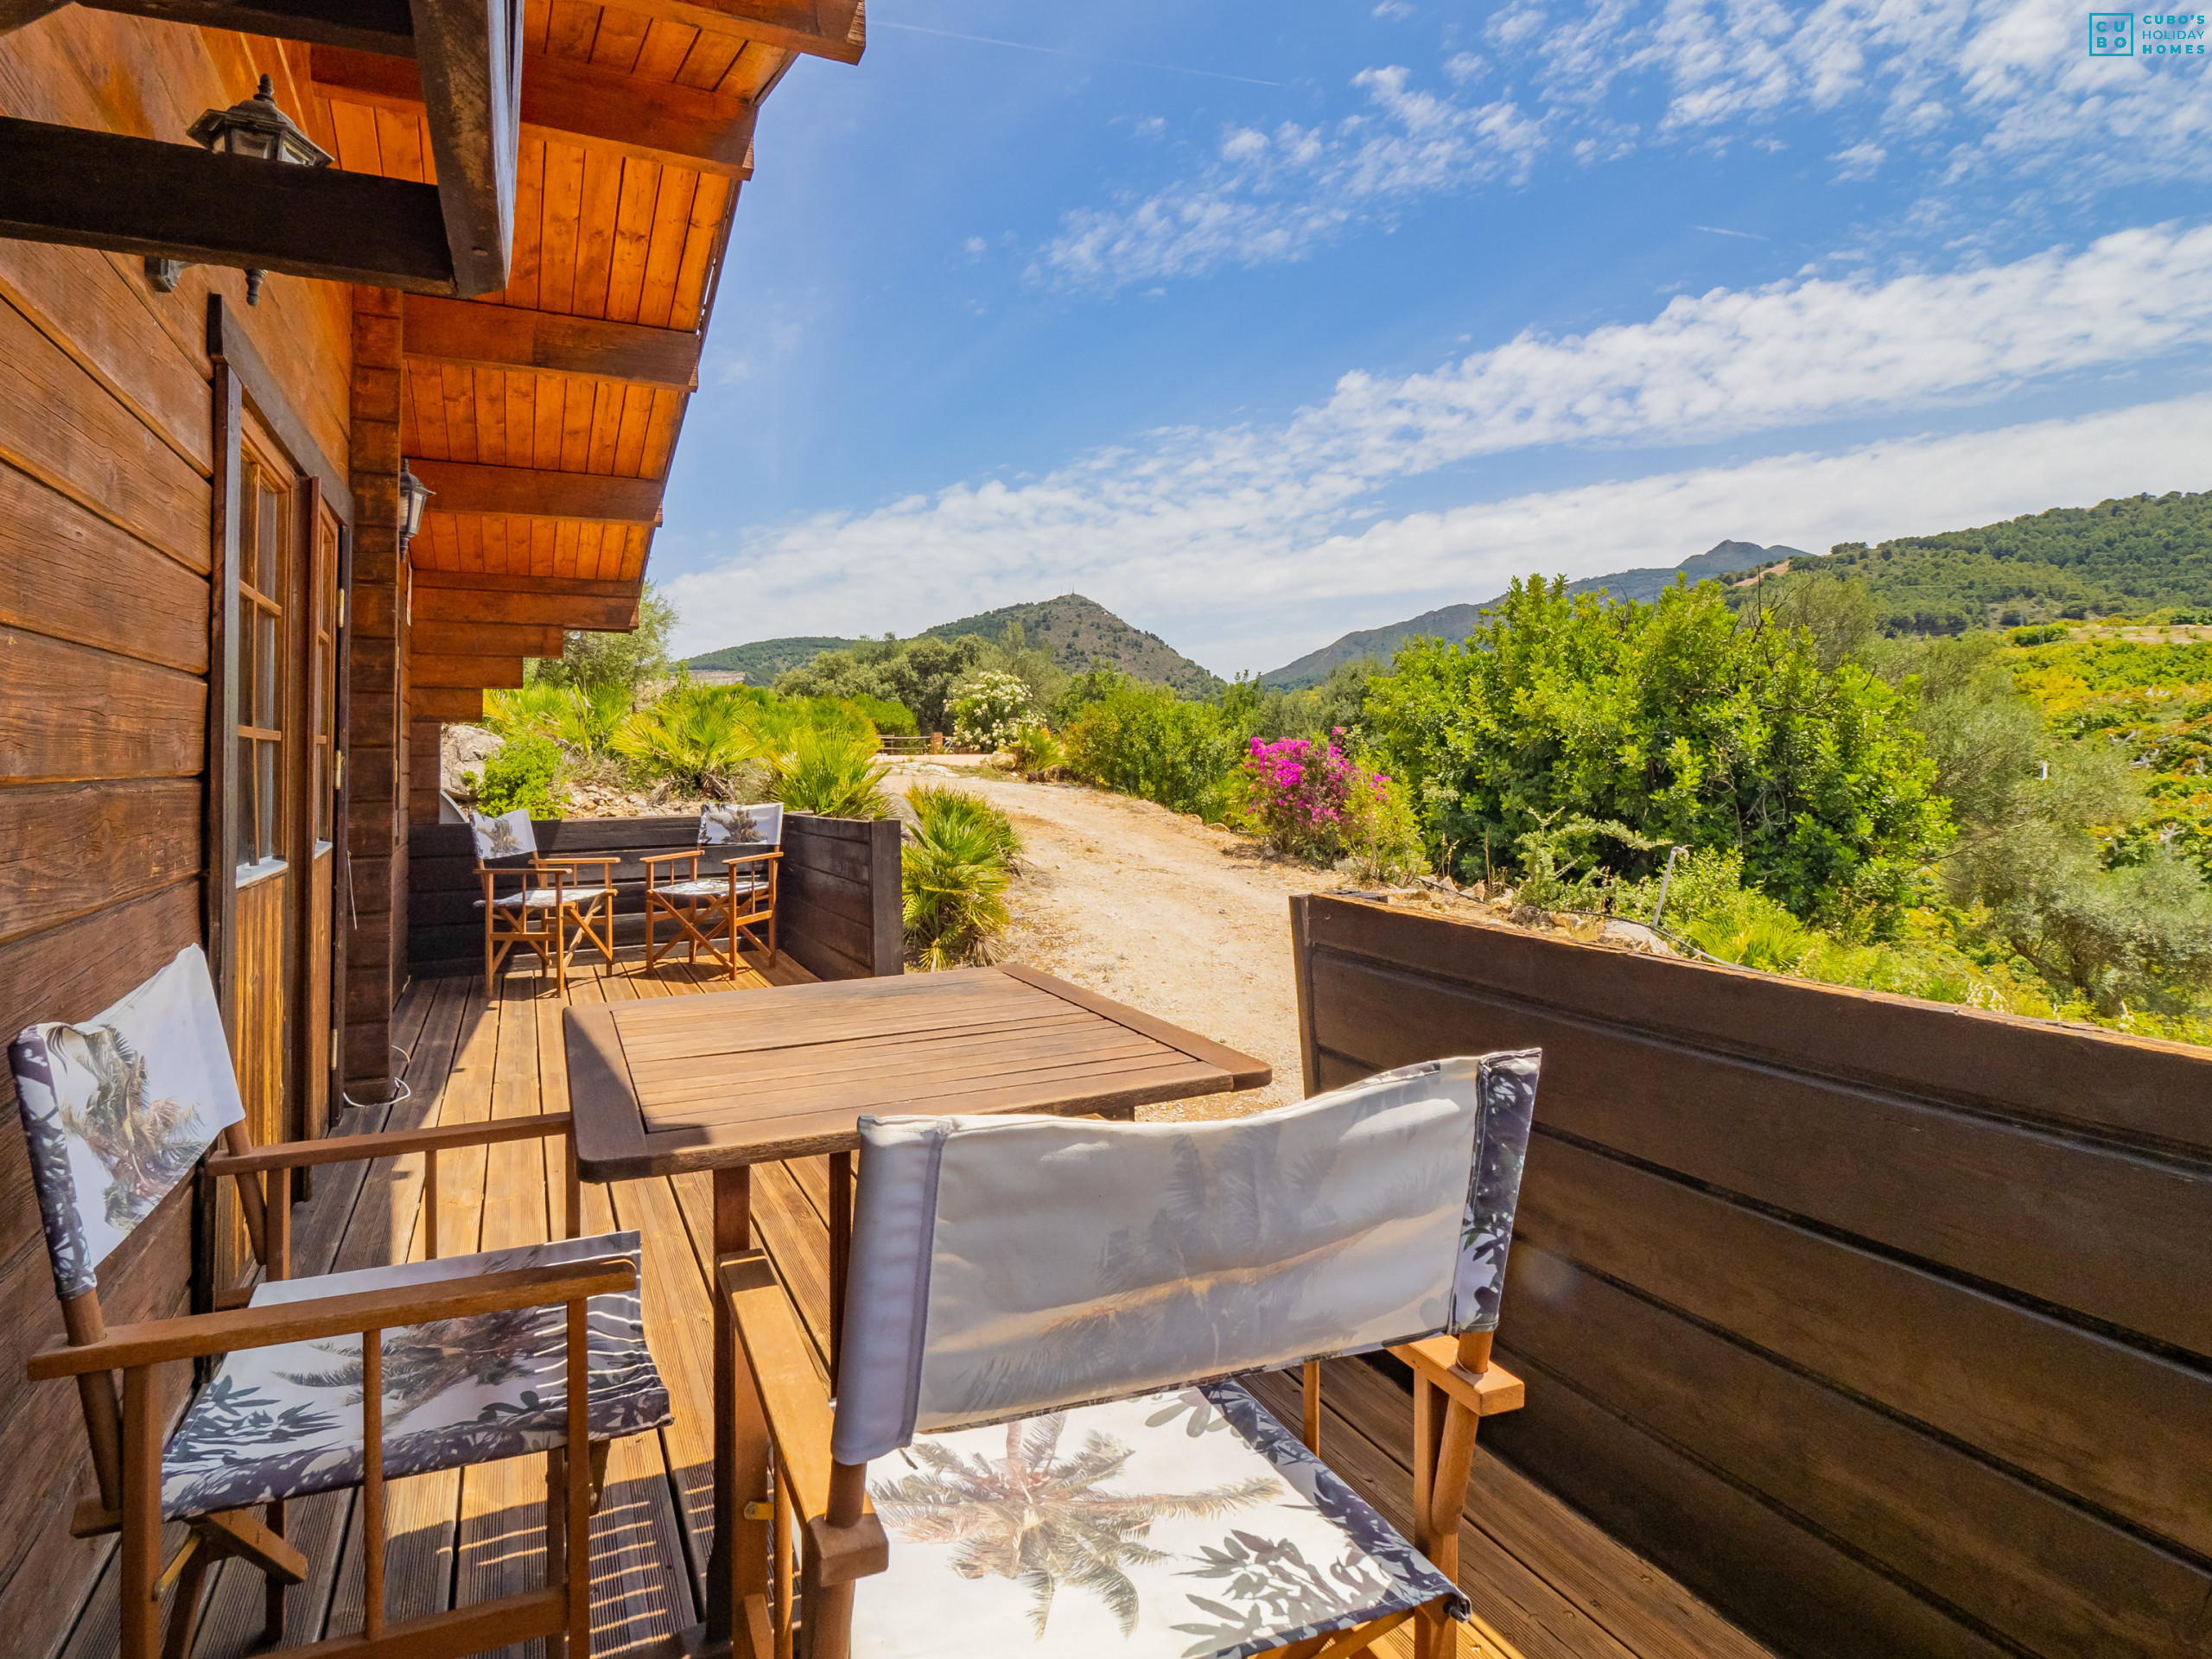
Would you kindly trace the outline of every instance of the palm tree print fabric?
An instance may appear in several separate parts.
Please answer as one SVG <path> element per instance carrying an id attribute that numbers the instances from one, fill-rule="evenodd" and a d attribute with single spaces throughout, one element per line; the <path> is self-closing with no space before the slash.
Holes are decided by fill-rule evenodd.
<path id="1" fill-rule="evenodd" d="M 537 849 L 533 830 L 527 809 L 519 808 L 496 817 L 471 813 L 469 818 L 479 861 L 535 854 Z"/>
<path id="2" fill-rule="evenodd" d="M 359 1337 L 234 1352 L 188 1409 L 163 1454 L 162 1513 L 173 1518 L 350 1486 L 361 1478 L 363 1372 Z M 486 1462 L 556 1446 L 565 1440 L 565 1304 L 402 1327 L 382 1332 L 385 1468 L 389 1478 Z M 667 1425 L 670 1400 L 645 1342 L 639 1294 L 594 1297 L 588 1305 L 590 1436 L 615 1438 Z M 252 1298 L 256 1307 L 410 1284 L 426 1285 L 499 1271 L 639 1255 L 639 1235 L 631 1232 L 262 1285 Z"/>
<path id="3" fill-rule="evenodd" d="M 44 1023 L 23 1029 L 9 1051 L 57 1294 L 65 1300 L 97 1287 L 97 1267 L 188 1173 L 222 1128 L 243 1120 L 244 1112 L 204 953 L 194 944 L 113 1006 L 83 1024 Z"/>
<path id="4" fill-rule="evenodd" d="M 870 1465 L 870 1495 L 892 1540 L 889 1571 L 860 1581 L 855 1605 L 855 1659 L 1033 1652 L 1078 1659 L 1239 1659 L 1438 1599 L 1461 1618 L 1467 1608 L 1456 1589 L 1236 1383 L 1219 1383 L 922 1439 Z"/>
<path id="5" fill-rule="evenodd" d="M 855 1357 L 837 1417 L 837 1453 L 846 1462 L 871 1460 L 920 1432 L 980 1426 L 1316 1357 L 1368 1351 L 1494 1319 L 1533 1099 L 1537 1057 L 1530 1053 L 1432 1062 L 1245 1119 L 1201 1124 L 1114 1124 L 1032 1117 L 865 1120 L 849 1340 Z"/>
<path id="6" fill-rule="evenodd" d="M 779 803 L 752 805 L 710 804 L 702 809 L 697 836 L 701 846 L 731 846 L 742 849 L 769 849 L 779 846 L 784 808 Z"/>

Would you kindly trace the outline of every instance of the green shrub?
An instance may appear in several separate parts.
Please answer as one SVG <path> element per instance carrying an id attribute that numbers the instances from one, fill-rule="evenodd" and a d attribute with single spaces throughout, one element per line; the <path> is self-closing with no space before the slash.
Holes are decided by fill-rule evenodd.
<path id="1" fill-rule="evenodd" d="M 1033 723 L 1020 728 L 1008 746 L 1020 773 L 1031 779 L 1065 766 L 1065 750 L 1057 737 L 1044 725 Z"/>
<path id="2" fill-rule="evenodd" d="M 878 759 L 879 740 L 873 728 L 855 730 L 802 725 L 789 732 L 785 744 L 762 754 L 767 769 L 766 798 L 783 803 L 790 810 L 836 817 L 875 819 L 893 816 L 893 808 L 880 785 L 889 767 Z"/>
<path id="3" fill-rule="evenodd" d="M 526 807 L 533 819 L 550 819 L 560 817 L 562 801 L 556 784 L 563 760 L 560 748 L 552 740 L 540 734 L 524 731 L 509 736 L 486 762 L 478 785 L 476 809 L 487 816 L 496 817 Z"/>
<path id="4" fill-rule="evenodd" d="M 903 704 L 864 692 L 851 694 L 842 700 L 853 705 L 882 734 L 911 736 L 918 734 L 918 722 L 912 711 Z"/>
<path id="5" fill-rule="evenodd" d="M 1068 764 L 1079 778 L 1096 785 L 1217 821 L 1239 801 L 1243 747 L 1240 735 L 1213 705 L 1181 700 L 1167 687 L 1137 683 L 1119 677 L 1076 715 L 1064 735 Z"/>
<path id="6" fill-rule="evenodd" d="M 934 970 L 978 959 L 1010 918 L 1004 898 L 1020 843 L 1007 815 L 978 797 L 954 789 L 920 785 L 907 793 L 918 820 L 913 842 L 903 849 L 901 879 L 904 922 L 909 951 L 919 966 Z"/>
<path id="7" fill-rule="evenodd" d="M 1813 633 L 1750 617 L 1741 626 L 1714 586 L 1673 587 L 1649 607 L 1567 594 L 1565 582 L 1519 581 L 1463 645 L 1418 640 L 1399 652 L 1393 672 L 1370 683 L 1364 706 L 1369 734 L 1392 774 L 1406 779 L 1423 812 L 1432 846 L 1446 847 L 1471 874 L 1555 817 L 1620 823 L 1644 840 L 1602 849 L 1599 861 L 1613 875 L 1636 877 L 1654 871 L 1669 844 L 1741 850 L 1748 876 L 1801 918 L 1892 925 L 1923 862 L 1948 839 L 1949 815 L 1899 695 L 1853 660 L 1826 670 Z"/>

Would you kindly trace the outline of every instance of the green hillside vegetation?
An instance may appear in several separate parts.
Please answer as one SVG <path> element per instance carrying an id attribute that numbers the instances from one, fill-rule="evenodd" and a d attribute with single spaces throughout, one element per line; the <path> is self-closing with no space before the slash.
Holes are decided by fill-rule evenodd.
<path id="1" fill-rule="evenodd" d="M 850 648 L 862 641 L 834 637 L 799 636 L 764 640 L 724 648 L 686 659 L 683 665 L 689 669 L 733 671 L 743 674 L 748 685 L 771 686 L 782 673 L 806 665 L 824 652 Z"/>
<path id="2" fill-rule="evenodd" d="M 880 640 L 807 636 L 782 638 L 728 647 L 685 659 L 687 669 L 738 671 L 753 685 L 776 685 L 784 675 L 811 669 L 824 654 L 857 655 L 876 664 L 899 656 L 922 640 L 950 644 L 968 637 L 997 645 L 1014 629 L 1029 648 L 1041 651 L 1064 674 L 1077 674 L 1103 664 L 1136 680 L 1166 685 L 1187 697 L 1217 693 L 1224 682 L 1148 631 L 1139 629 L 1087 597 L 1070 594 L 1049 601 L 1010 606 L 934 626 L 903 642 L 890 635 Z M 939 715 L 943 697 L 918 690 L 919 702 L 912 705 L 926 729 L 950 729 L 929 724 Z M 824 666 L 816 679 L 855 683 L 849 662 Z M 907 677 L 912 690 L 934 677 L 934 666 L 923 666 Z M 961 664 L 962 672 L 976 665 L 972 650 Z M 922 661 L 934 665 L 937 658 L 925 651 Z"/>
<path id="3" fill-rule="evenodd" d="M 2120 614 L 2139 616 L 2161 609 L 2212 610 L 2212 492 L 2109 499 L 2092 507 L 2056 509 L 1989 525 L 1881 543 L 1839 544 L 1817 567 L 1820 575 L 1864 582 L 1883 631 L 1893 634 L 1950 635 L 1971 630 Z M 1801 564 L 1767 576 L 1757 585 L 1803 573 Z M 1753 589 L 1738 587 L 1739 603 L 1749 602 Z"/>
<path id="4" fill-rule="evenodd" d="M 1257 677 L 1262 687 L 1291 691 L 1319 684 L 1338 668 L 1367 658 L 1387 658 L 1412 639 L 1427 638 L 1455 640 L 1466 638 L 1504 599 L 1500 595 L 1478 603 L 1448 606 L 1383 627 L 1354 632 L 1287 664 Z M 1608 594 L 1616 600 L 1652 601 L 1681 575 L 1693 581 L 1743 572 L 1762 564 L 1808 556 L 1796 549 L 1778 545 L 1764 547 L 1755 543 L 1725 540 L 1703 554 L 1693 556 L 1674 568 L 1640 568 L 1571 582 L 1567 590 L 1570 596 L 1588 593 Z"/>

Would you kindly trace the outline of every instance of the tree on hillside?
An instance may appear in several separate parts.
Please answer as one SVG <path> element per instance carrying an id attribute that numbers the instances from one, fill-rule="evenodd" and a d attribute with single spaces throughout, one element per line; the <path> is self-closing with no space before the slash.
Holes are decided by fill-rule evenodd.
<path id="1" fill-rule="evenodd" d="M 637 626 L 628 632 L 568 632 L 562 658 L 534 661 L 529 677 L 532 681 L 587 689 L 620 685 L 633 690 L 643 682 L 667 678 L 675 671 L 668 645 L 678 618 L 676 607 L 649 582 L 642 588 Z"/>
<path id="2" fill-rule="evenodd" d="M 1525 838 L 1574 820 L 1622 826 L 1597 855 L 1618 875 L 1646 874 L 1672 844 L 1741 852 L 1745 875 L 1802 918 L 1878 927 L 1896 915 L 1916 871 L 1950 836 L 1947 804 L 1934 791 L 1935 769 L 1892 689 L 1851 661 L 1826 672 L 1812 634 L 1758 615 L 1739 622 L 1716 587 L 1675 585 L 1652 604 L 1611 604 L 1538 577 L 1518 582 L 1465 643 L 1415 642 L 1367 690 L 1368 729 L 1390 771 L 1413 785 L 1433 846 L 1448 849 L 1461 872 L 1480 875 L 1488 860 L 1517 867 Z"/>
<path id="3" fill-rule="evenodd" d="M 776 690 L 788 696 L 842 698 L 868 695 L 906 705 L 925 733 L 950 731 L 946 698 L 959 680 L 984 664 L 991 648 L 980 637 L 967 635 L 950 640 L 925 636 L 904 642 L 887 634 L 883 640 L 867 642 L 845 651 L 826 652 L 804 666 L 787 671 L 776 682 Z"/>

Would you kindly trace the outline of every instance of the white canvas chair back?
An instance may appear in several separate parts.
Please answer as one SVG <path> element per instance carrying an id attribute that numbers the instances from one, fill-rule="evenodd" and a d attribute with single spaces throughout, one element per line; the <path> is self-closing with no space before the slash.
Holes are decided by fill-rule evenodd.
<path id="1" fill-rule="evenodd" d="M 765 851 L 779 847 L 785 810 L 780 803 L 745 805 L 721 804 L 706 805 L 700 817 L 698 841 L 702 847 L 726 847 L 734 852 Z"/>
<path id="2" fill-rule="evenodd" d="M 536 855 L 537 850 L 528 809 L 520 807 L 496 817 L 474 812 L 467 814 L 480 863 L 498 859 Z"/>
<path id="3" fill-rule="evenodd" d="M 838 1464 L 861 1465 L 908 1444 L 915 1433 L 982 1426 L 1316 1358 L 1495 1326 L 1539 1069 L 1537 1052 L 1427 1062 L 1250 1118 L 1197 1124 L 1129 1124 L 1044 1117 L 865 1118 L 832 1448 Z"/>
<path id="4" fill-rule="evenodd" d="M 195 944 L 105 1011 L 80 1024 L 42 1023 L 25 1028 L 10 1046 L 10 1058 L 57 1293 L 65 1301 L 97 1287 L 97 1267 L 191 1170 L 219 1132 L 245 1116 L 206 957 Z"/>

